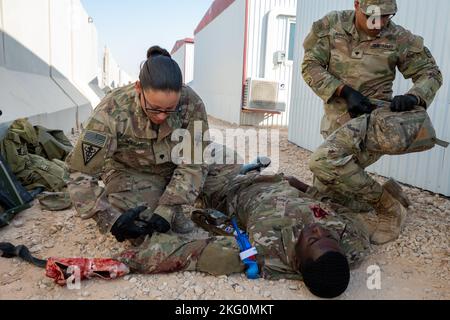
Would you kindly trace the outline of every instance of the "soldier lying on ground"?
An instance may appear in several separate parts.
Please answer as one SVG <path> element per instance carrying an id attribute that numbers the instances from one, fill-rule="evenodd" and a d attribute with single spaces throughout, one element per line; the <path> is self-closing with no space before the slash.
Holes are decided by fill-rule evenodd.
<path id="1" fill-rule="evenodd" d="M 172 157 L 172 151 L 179 142 L 172 140 L 172 134 L 178 129 L 184 129 L 190 133 L 194 146 L 201 145 L 203 136 L 195 135 L 194 125 L 199 126 L 202 134 L 209 129 L 204 104 L 200 98 L 191 88 L 182 85 L 182 75 L 179 67 L 167 51 L 158 47 L 148 49 L 147 60 L 142 66 L 139 80 L 134 84 L 115 90 L 106 97 L 95 110 L 67 162 L 69 169 L 83 173 L 68 185 L 71 198 L 79 214 L 85 219 L 94 218 L 102 233 L 112 232 L 117 239 L 122 241 L 139 233 L 137 228 L 126 228 L 123 213 L 140 205 L 145 205 L 149 208 L 140 214 L 142 220 L 151 222 L 159 232 L 166 232 L 171 229 L 179 233 L 189 233 L 194 226 L 191 220 L 186 218 L 178 208 L 182 205 L 193 205 L 200 192 L 207 172 L 205 164 L 177 164 Z M 98 175 L 105 185 L 105 189 L 98 185 Z"/>
<path id="2" fill-rule="evenodd" d="M 264 176 L 257 172 L 240 175 L 240 165 L 212 165 L 201 197 L 204 207 L 220 210 L 229 217 L 234 216 L 238 219 L 239 225 L 248 233 L 251 244 L 255 246 L 258 253 L 256 257 L 261 277 L 270 280 L 282 279 L 303 280 L 312 293 L 322 298 L 333 298 L 342 294 L 347 288 L 350 278 L 350 266 L 354 267 L 364 259 L 370 250 L 369 232 L 360 221 L 358 216 L 345 208 L 331 203 L 322 203 L 291 185 L 292 184 L 304 191 L 309 187 L 297 180 L 279 175 Z M 69 266 L 78 263 L 83 275 L 91 277 L 101 273 L 101 277 L 106 278 L 109 271 L 112 278 L 119 276 L 117 268 L 121 270 L 130 269 L 132 273 L 153 274 L 186 271 L 196 271 L 216 275 L 228 275 L 245 271 L 245 266 L 240 257 L 240 250 L 233 236 L 212 236 L 206 239 L 194 240 L 187 237 L 170 233 L 155 233 L 150 226 L 145 232 L 149 234 L 141 245 L 127 250 L 119 255 L 116 262 L 99 258 L 100 264 L 86 264 L 83 259 L 50 259 L 47 263 L 47 275 L 64 284 L 69 275 L 65 275 L 65 270 L 57 270 L 65 264 Z M 32 257 L 26 247 L 0 243 L 3 257 L 19 256 L 40 267 L 45 266 L 46 262 Z M 132 225 L 146 207 L 138 207 L 124 214 L 130 217 L 129 221 Z M 207 210 L 200 210 L 195 213 L 204 213 L 206 218 Z"/>
<path id="3" fill-rule="evenodd" d="M 275 280 L 282 278 L 296 280 L 303 280 L 312 293 L 320 297 L 330 298 L 338 296 L 346 290 L 350 278 L 349 267 L 359 263 L 367 254 L 370 248 L 368 230 L 361 224 L 357 215 L 338 205 L 321 203 L 291 185 L 283 175 L 266 176 L 253 172 L 243 175 L 239 174 L 241 166 L 235 165 L 212 165 L 201 196 L 205 207 L 219 210 L 227 215 L 237 217 L 240 225 L 249 235 L 251 243 L 255 246 L 258 252 L 257 259 L 262 278 Z M 226 275 L 243 272 L 246 268 L 238 256 L 240 252 L 234 237 L 212 237 L 201 240 L 194 240 L 174 234 L 155 233 L 149 235 L 141 245 L 125 251 L 117 258 L 137 273 L 152 274 L 182 271 L 196 271 L 216 275 Z M 133 211 L 135 215 L 146 208 L 138 208 Z M 297 183 L 303 187 L 307 185 Z"/>

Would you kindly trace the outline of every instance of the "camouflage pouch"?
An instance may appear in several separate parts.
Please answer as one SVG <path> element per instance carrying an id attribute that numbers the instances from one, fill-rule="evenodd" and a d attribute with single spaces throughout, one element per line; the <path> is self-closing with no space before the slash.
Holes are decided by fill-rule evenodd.
<path id="1" fill-rule="evenodd" d="M 426 110 L 421 107 L 417 107 L 410 111 L 397 113 L 391 112 L 389 108 L 381 108 L 376 110 L 371 114 L 367 134 L 366 146 L 368 151 L 391 155 L 397 155 L 409 153 L 420 152 L 432 149 L 438 142 L 434 128 Z"/>
<path id="2" fill-rule="evenodd" d="M 233 235 L 233 230 L 231 227 L 230 219 L 226 215 L 219 211 L 212 209 L 199 209 L 192 211 L 191 216 L 192 219 L 198 226 L 214 235 L 221 236 L 228 236 Z"/>

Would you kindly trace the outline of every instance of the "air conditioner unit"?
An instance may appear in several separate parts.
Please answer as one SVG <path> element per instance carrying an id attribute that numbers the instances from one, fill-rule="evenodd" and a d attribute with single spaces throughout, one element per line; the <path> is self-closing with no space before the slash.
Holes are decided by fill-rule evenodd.
<path id="1" fill-rule="evenodd" d="M 256 78 L 248 78 L 245 85 L 244 96 L 244 101 L 243 108 L 249 110 L 254 110 L 272 112 L 284 112 L 286 108 L 286 103 L 278 101 L 278 96 L 280 88 L 280 84 L 275 81 L 269 81 L 264 79 Z"/>

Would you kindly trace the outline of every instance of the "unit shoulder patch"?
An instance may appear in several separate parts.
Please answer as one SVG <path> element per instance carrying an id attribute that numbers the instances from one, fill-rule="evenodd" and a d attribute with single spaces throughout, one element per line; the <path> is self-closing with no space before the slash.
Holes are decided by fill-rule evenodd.
<path id="1" fill-rule="evenodd" d="M 92 160 L 99 152 L 103 148 L 106 146 L 107 136 L 101 133 L 96 132 L 92 131 L 86 131 L 83 138 L 82 143 L 82 150 L 84 162 L 85 165 L 88 165 Z"/>

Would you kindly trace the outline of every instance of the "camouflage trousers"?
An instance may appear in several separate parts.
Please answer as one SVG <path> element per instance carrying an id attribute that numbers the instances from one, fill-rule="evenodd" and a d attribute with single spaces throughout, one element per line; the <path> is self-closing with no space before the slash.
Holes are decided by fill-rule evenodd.
<path id="1" fill-rule="evenodd" d="M 321 193 L 335 194 L 337 198 L 346 198 L 351 197 L 360 201 L 364 201 L 370 204 L 375 204 L 380 199 L 382 192 L 382 186 L 371 177 L 364 169 L 373 164 L 386 154 L 395 155 L 424 151 L 434 147 L 436 142 L 434 130 L 426 112 L 422 107 L 418 107 L 410 112 L 395 113 L 391 112 L 386 108 L 378 109 L 370 115 L 365 115 L 350 121 L 330 135 L 322 145 L 313 153 L 309 165 L 317 180 L 315 185 Z"/>
<path id="2" fill-rule="evenodd" d="M 146 216 L 146 213 L 150 214 L 158 205 L 159 199 L 164 192 L 169 181 L 170 176 L 166 178 L 159 175 L 146 174 L 129 170 L 130 171 L 116 171 L 103 175 L 102 180 L 105 186 L 100 186 L 98 179 L 76 172 L 68 183 L 68 188 L 71 200 L 77 212 L 83 220 L 93 218 L 97 223 L 101 232 L 108 233 L 115 222 L 125 211 L 141 206 L 147 207 L 151 210 L 146 210 L 141 215 L 142 219 L 148 220 L 150 217 Z"/>
<path id="3" fill-rule="evenodd" d="M 164 192 L 169 180 L 161 176 L 142 173 L 139 172 L 127 171 L 122 172 L 117 171 L 104 178 L 105 188 L 105 192 L 109 203 L 116 209 L 122 212 L 141 206 L 144 206 L 149 208 L 148 212 L 153 212 L 158 205 L 158 202 L 161 196 Z M 151 217 L 140 217 L 145 219 Z"/>

